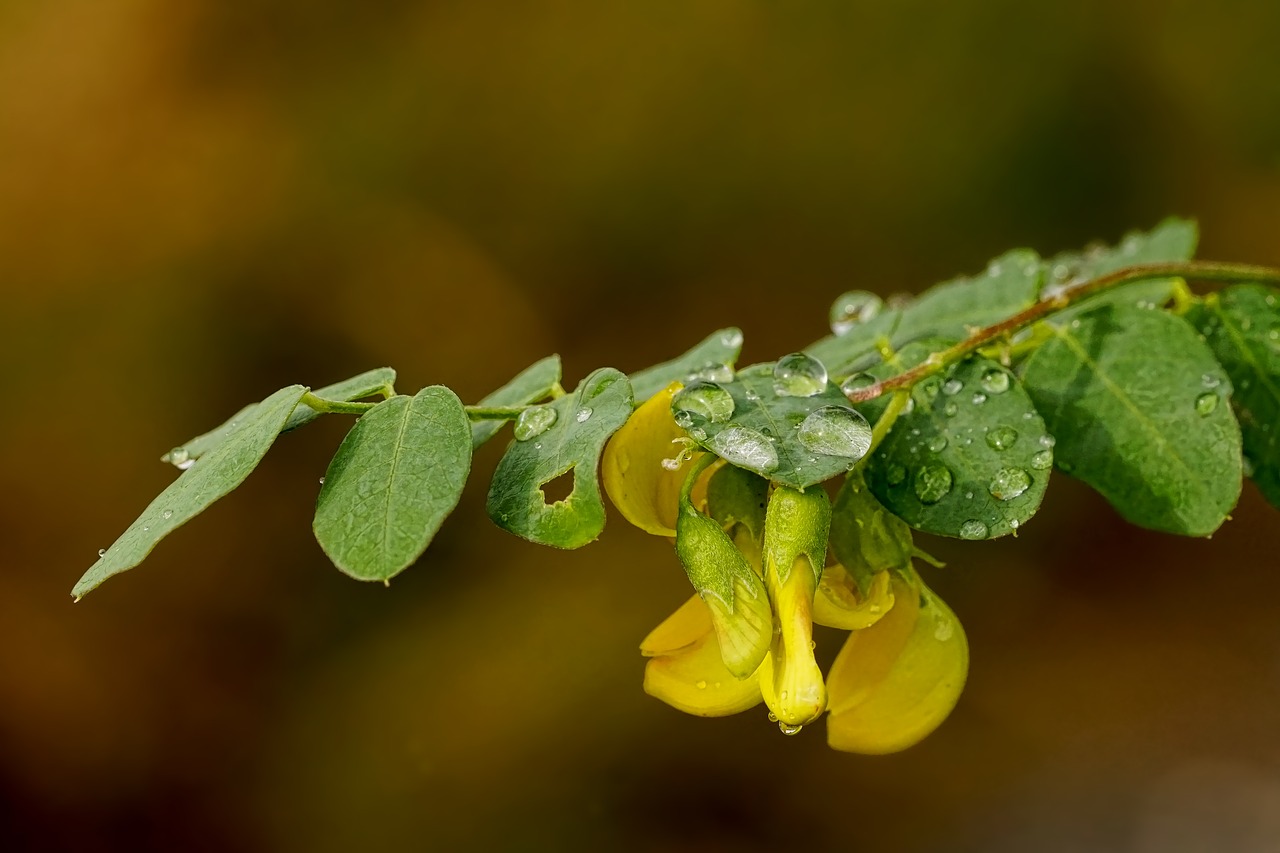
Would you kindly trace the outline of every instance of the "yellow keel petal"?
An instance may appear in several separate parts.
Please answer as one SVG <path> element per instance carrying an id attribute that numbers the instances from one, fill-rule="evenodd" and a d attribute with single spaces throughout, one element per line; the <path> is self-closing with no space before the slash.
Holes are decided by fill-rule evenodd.
<path id="1" fill-rule="evenodd" d="M 670 654 L 693 644 L 712 631 L 712 623 L 711 614 L 707 606 L 697 594 L 689 598 L 685 603 L 649 633 L 642 642 L 640 648 L 642 655 L 649 657 Z"/>
<path id="2" fill-rule="evenodd" d="M 644 688 L 647 693 L 684 712 L 700 716 L 723 716 L 741 712 L 757 705 L 762 698 L 756 675 L 741 679 L 734 677 L 724 664 L 711 626 L 706 604 L 695 596 L 653 633 L 658 633 L 679 616 L 682 624 L 671 626 L 670 634 L 659 639 L 666 641 L 682 639 L 686 630 L 693 626 L 694 618 L 704 620 L 705 629 L 701 635 L 675 652 L 652 657 L 645 666 Z M 700 609 L 703 615 L 694 617 L 684 611 Z M 654 635 L 645 640 L 646 647 Z"/>
<path id="3" fill-rule="evenodd" d="M 903 750 L 919 742 L 943 722 L 957 702 L 967 676 L 968 648 L 965 634 L 953 612 L 913 575 L 910 582 L 895 575 L 892 581 L 895 597 L 894 607 L 875 626 L 852 633 L 832 667 L 828 680 L 829 697 L 828 742 L 835 749 L 866 754 L 883 754 Z"/>
<path id="4" fill-rule="evenodd" d="M 844 630 L 861 630 L 876 624 L 893 606 L 895 600 L 888 571 L 878 572 L 873 576 L 866 598 L 860 597 L 854 579 L 844 567 L 837 564 L 827 567 L 824 571 L 814 603 L 814 621 L 819 624 Z"/>
<path id="5" fill-rule="evenodd" d="M 674 471 L 663 468 L 662 459 L 675 457 L 682 447 L 672 440 L 688 437 L 675 422 L 670 409 L 672 397 L 682 387 L 680 383 L 673 383 L 640 406 L 610 440 L 605 449 L 602 460 L 602 478 L 610 499 L 628 521 L 647 532 L 674 538 L 679 498 L 687 470 L 684 466 Z"/>
<path id="6" fill-rule="evenodd" d="M 826 705 L 827 695 L 821 672 L 813 657 L 812 624 L 811 614 L 815 585 L 813 573 L 806 556 L 796 558 L 785 582 L 778 582 L 776 569 L 770 565 L 766 575 L 778 625 L 772 648 L 759 672 L 761 693 L 770 710 L 780 723 L 789 726 L 804 726 L 818 719 Z"/>

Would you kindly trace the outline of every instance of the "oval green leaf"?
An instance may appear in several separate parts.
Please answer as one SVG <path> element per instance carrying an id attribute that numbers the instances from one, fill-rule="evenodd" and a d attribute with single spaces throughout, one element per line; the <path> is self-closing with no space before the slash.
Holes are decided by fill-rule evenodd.
<path id="1" fill-rule="evenodd" d="M 382 402 L 360 417 L 343 441 L 328 468 L 317 502 L 313 528 L 317 540 L 337 568 L 358 580 L 388 580 L 417 560 L 460 498 L 471 466 L 471 429 L 463 405 L 449 388 L 431 385 L 412 397 L 400 395 Z"/>
<path id="2" fill-rule="evenodd" d="M 1148 528 L 1191 536 L 1205 536 L 1217 529 L 1237 502 L 1241 486 L 1241 435 L 1227 400 L 1231 385 L 1209 349 L 1189 323 L 1165 312 L 1116 304 L 1085 314 L 1067 326 L 1054 328 L 1052 336 L 1027 359 L 1022 380 L 1056 441 L 1056 466 L 1095 488 L 1129 521 Z"/>

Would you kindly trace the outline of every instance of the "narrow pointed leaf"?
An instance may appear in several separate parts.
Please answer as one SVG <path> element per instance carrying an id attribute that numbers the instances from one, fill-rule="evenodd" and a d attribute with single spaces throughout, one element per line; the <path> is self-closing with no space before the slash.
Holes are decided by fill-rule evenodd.
<path id="1" fill-rule="evenodd" d="M 1197 327 L 1230 378 L 1233 386 L 1232 403 L 1240 423 L 1248 472 L 1271 505 L 1280 507 L 1280 291 L 1260 285 L 1249 284 L 1228 288 L 1207 298 L 1186 316 Z"/>
<path id="2" fill-rule="evenodd" d="M 1086 314 L 1068 326 L 1055 328 L 1053 336 L 1028 358 L 1022 379 L 1050 433 L 1056 437 L 1055 456 L 1058 468 L 1084 481 L 1101 493 L 1129 521 L 1148 528 L 1198 537 L 1214 532 L 1235 505 L 1241 488 L 1241 435 L 1227 399 L 1231 384 L 1208 348 L 1188 322 L 1165 312 L 1116 304 Z"/>
<path id="3" fill-rule="evenodd" d="M 251 473 L 269 449 L 289 416 L 307 390 L 303 385 L 293 385 L 280 390 L 254 406 L 197 462 L 188 468 L 151 502 L 139 517 L 84 575 L 74 587 L 72 595 L 78 598 L 96 587 L 109 577 L 137 566 L 159 541 L 235 488 Z"/>
<path id="4" fill-rule="evenodd" d="M 397 373 L 391 368 L 385 367 L 368 371 L 346 380 L 323 387 L 312 392 L 317 396 L 327 400 L 346 402 L 392 391 Z M 222 424 L 207 432 L 188 441 L 161 457 L 161 461 L 181 466 L 192 460 L 200 458 L 219 442 L 259 404 L 254 403 L 243 408 Z M 304 403 L 297 406 L 280 431 L 290 431 L 311 422 L 321 415 Z"/>
<path id="5" fill-rule="evenodd" d="M 449 388 L 431 385 L 412 397 L 401 395 L 382 402 L 358 419 L 330 463 L 317 501 L 313 530 L 319 545 L 341 571 L 359 580 L 388 580 L 417 560 L 460 498 L 469 472 L 471 457 L 470 424 L 460 400 Z"/>
<path id="6" fill-rule="evenodd" d="M 736 364 L 742 344 L 742 334 L 739 329 L 730 327 L 713 333 L 686 353 L 672 360 L 640 371 L 632 375 L 630 379 L 634 394 L 635 405 L 639 405 L 674 381 L 687 382 L 692 378 L 713 378 L 713 374 L 726 366 L 731 367 Z"/>
<path id="7" fill-rule="evenodd" d="M 504 386 L 482 399 L 478 405 L 484 407 L 517 406 L 530 404 L 548 397 L 559 384 L 561 377 L 561 362 L 558 355 L 552 355 L 540 360 L 524 370 Z M 471 424 L 473 448 L 478 448 L 499 432 L 504 425 L 503 421 L 487 420 Z"/>
<path id="8" fill-rule="evenodd" d="M 554 422 L 541 433 L 510 444 L 495 473 L 488 497 L 488 513 L 497 525 L 530 541 L 562 548 L 577 548 L 594 540 L 604 528 L 605 512 L 598 480 L 599 461 L 605 442 L 631 415 L 633 401 L 629 382 L 621 372 L 606 367 L 590 374 L 575 391 L 546 404 L 555 414 Z M 572 471 L 573 491 L 563 500 L 548 503 L 542 486 Z"/>

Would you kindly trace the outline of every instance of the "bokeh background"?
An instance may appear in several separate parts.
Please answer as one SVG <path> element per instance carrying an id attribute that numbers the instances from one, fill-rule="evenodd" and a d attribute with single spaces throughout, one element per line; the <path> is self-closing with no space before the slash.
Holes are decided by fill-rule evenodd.
<path id="1" fill-rule="evenodd" d="M 1247 483 L 1237 515 L 1209 543 L 1151 534 L 1123 524 L 1097 496 L 1057 474 L 1041 516 L 1014 541 L 926 544 L 951 564 L 926 576 L 963 619 L 973 648 L 971 683 L 953 716 L 935 736 L 901 756 L 866 758 L 829 752 L 821 726 L 784 739 L 761 710 L 718 722 L 686 717 L 643 695 L 637 641 L 689 592 L 669 546 L 612 518 L 603 540 L 577 552 L 549 552 L 498 531 L 484 517 L 484 491 L 503 442 L 483 448 L 463 502 L 423 559 L 386 589 L 348 580 L 329 565 L 308 530 L 318 480 L 350 420 L 332 416 L 283 439 L 243 488 L 159 547 L 145 565 L 71 606 L 73 581 L 174 475 L 156 460 L 163 451 L 286 383 L 324 384 L 379 364 L 398 368 L 403 391 L 442 381 L 472 402 L 542 355 L 559 351 L 570 383 L 603 364 L 630 371 L 674 355 L 722 324 L 745 329 L 747 361 L 773 358 L 822 336 L 829 302 L 847 288 L 915 292 L 1019 244 L 1052 253 L 1180 213 L 1201 220 L 1203 257 L 1280 265 L 1280 6 L 1273 2 L 758 2 L 538 3 L 92 0 L 0 1 L 0 301 L 0 845 L 7 849 L 171 851 L 488 850 L 1255 851 L 1280 849 L 1280 519 Z M 829 660 L 840 638 L 822 633 L 818 654 Z"/>

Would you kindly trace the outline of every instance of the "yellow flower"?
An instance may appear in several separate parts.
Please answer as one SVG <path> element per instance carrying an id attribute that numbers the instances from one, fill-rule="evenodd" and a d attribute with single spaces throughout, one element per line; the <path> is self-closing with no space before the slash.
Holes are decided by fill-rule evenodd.
<path id="1" fill-rule="evenodd" d="M 824 491 L 773 488 L 765 515 L 763 492 L 751 499 L 740 495 L 737 508 L 722 496 L 711 520 L 702 510 L 717 502 L 717 483 L 735 483 L 726 475 L 709 485 L 711 468 L 682 499 L 689 468 L 673 470 L 661 462 L 685 436 L 670 415 L 670 401 L 680 385 L 675 383 L 643 404 L 607 446 L 603 462 L 604 483 L 611 499 L 628 520 L 651 533 L 677 538 L 681 559 L 699 591 L 644 639 L 645 691 L 680 710 L 700 716 L 722 716 L 748 710 L 763 701 L 783 731 L 792 734 L 830 710 L 829 743 L 837 749 L 866 753 L 893 752 L 918 742 L 942 722 L 956 702 L 967 671 L 967 644 L 958 620 L 910 569 L 877 572 L 862 595 L 850 574 L 839 564 L 824 568 L 830 511 Z M 853 631 L 824 682 L 813 653 L 813 622 Z M 739 484 L 765 485 L 744 472 Z"/>

